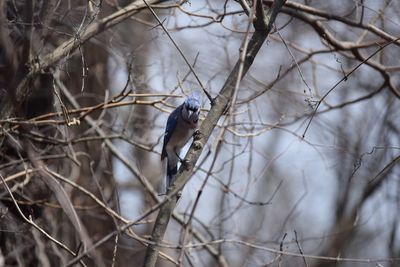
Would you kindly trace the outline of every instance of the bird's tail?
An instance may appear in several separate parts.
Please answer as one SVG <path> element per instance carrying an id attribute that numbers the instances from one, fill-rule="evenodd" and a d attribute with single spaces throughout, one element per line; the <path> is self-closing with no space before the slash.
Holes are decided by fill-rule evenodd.
<path id="1" fill-rule="evenodd" d="M 167 192 L 168 194 L 168 190 L 173 183 L 175 182 L 176 176 L 178 173 L 178 165 L 175 161 L 174 164 L 169 164 L 172 162 L 168 161 L 167 172 Z M 183 191 L 179 191 L 177 194 L 177 201 L 181 198 L 182 192 Z"/>
<path id="2" fill-rule="evenodd" d="M 177 165 L 173 166 L 169 166 L 168 164 L 167 171 L 167 183 L 166 185 L 168 191 L 168 189 L 172 184 L 175 180 L 177 172 Z"/>

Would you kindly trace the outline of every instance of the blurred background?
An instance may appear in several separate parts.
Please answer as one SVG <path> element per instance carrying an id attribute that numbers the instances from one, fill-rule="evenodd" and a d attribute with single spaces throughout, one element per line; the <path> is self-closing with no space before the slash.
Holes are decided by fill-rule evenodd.
<path id="1" fill-rule="evenodd" d="M 335 1 L 305 0 L 287 1 L 276 21 L 274 28 L 239 87 L 233 108 L 220 119 L 179 201 L 167 230 L 158 266 L 399 266 L 400 250 L 399 199 L 400 183 L 400 41 L 400 2 L 387 0 Z M 202 89 L 165 32 L 143 2 L 115 0 L 91 1 L 69 0 L 31 1 L 5 0 L 0 2 L 0 78 L 1 122 L 0 173 L 11 192 L 2 184 L 0 191 L 0 266 L 68 266 L 75 255 L 83 251 L 83 243 L 93 244 L 112 233 L 111 238 L 97 246 L 80 264 L 90 266 L 141 266 L 157 211 L 143 218 L 144 213 L 162 199 L 165 192 L 165 165 L 159 160 L 167 116 L 193 90 Z M 149 1 L 165 26 L 212 96 L 217 95 L 239 57 L 239 51 L 246 39 L 254 30 L 239 1 L 193 1 Z M 56 48 L 67 51 L 32 76 L 32 65 L 44 63 Z M 203 95 L 202 121 L 211 107 L 207 97 Z M 129 222 L 135 223 L 129 231 L 113 232 Z M 54 189 L 47 180 L 56 181 L 61 189 Z M 84 35 L 92 29 L 95 33 L 86 40 Z M 68 51 L 68 39 L 77 46 Z M 49 237 L 57 240 L 69 248 L 69 252 Z M 264 1 L 265 9 L 269 8 L 273 1 Z M 27 221 L 31 217 L 37 228 Z M 67 208 L 72 202 L 74 213 Z"/>

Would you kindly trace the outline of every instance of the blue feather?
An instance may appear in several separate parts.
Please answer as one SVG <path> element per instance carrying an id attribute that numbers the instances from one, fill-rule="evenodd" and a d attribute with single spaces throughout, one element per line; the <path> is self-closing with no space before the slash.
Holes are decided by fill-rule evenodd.
<path id="1" fill-rule="evenodd" d="M 164 138 L 162 152 L 161 157 L 162 161 L 167 155 L 166 149 L 165 149 L 174 131 L 178 120 L 178 116 L 180 115 L 183 105 L 180 105 L 169 115 L 166 126 Z"/>

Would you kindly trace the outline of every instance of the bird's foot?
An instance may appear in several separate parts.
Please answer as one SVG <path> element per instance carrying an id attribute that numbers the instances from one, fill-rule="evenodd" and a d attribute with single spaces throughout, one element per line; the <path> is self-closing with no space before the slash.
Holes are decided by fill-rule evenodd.
<path id="1" fill-rule="evenodd" d="M 193 137 L 194 141 L 200 140 L 202 138 L 202 134 L 200 130 L 198 129 L 197 128 L 193 134 Z"/>

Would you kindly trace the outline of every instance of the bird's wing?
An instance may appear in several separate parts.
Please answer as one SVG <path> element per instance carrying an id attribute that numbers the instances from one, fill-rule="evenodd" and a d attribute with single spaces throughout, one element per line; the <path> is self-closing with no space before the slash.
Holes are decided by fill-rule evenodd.
<path id="1" fill-rule="evenodd" d="M 164 138 L 162 151 L 161 156 L 161 160 L 162 160 L 167 156 L 166 147 L 174 131 L 175 130 L 179 115 L 180 115 L 183 105 L 180 105 L 169 115 L 166 126 Z"/>

